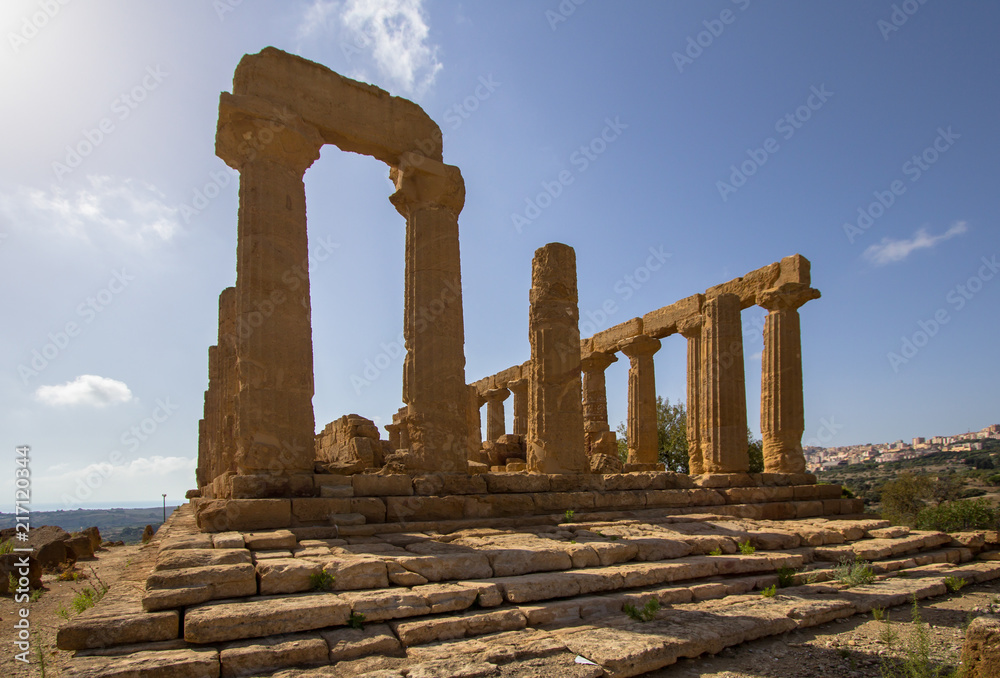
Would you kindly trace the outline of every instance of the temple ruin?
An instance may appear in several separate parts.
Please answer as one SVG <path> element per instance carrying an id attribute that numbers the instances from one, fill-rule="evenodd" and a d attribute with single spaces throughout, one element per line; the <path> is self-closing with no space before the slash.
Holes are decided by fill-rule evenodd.
<path id="1" fill-rule="evenodd" d="M 69 676 L 243 676 L 292 669 L 281 676 L 562 676 L 584 678 L 633 676 L 755 638 L 783 633 L 945 590 L 944 579 L 960 575 L 978 582 L 1000 577 L 1000 564 L 972 559 L 986 544 L 980 537 L 908 530 L 863 513 L 862 502 L 804 472 L 800 306 L 817 297 L 806 258 L 795 254 L 587 337 L 580 335 L 576 252 L 566 243 L 538 244 L 528 284 L 526 361 L 469 383 L 466 374 L 458 221 L 466 193 L 460 169 L 444 163 L 440 129 L 417 105 L 269 47 L 239 61 L 231 92 L 220 97 L 216 153 L 240 174 L 236 284 L 219 295 L 218 342 L 208 350 L 209 381 L 199 428 L 197 487 L 125 574 L 131 585 L 112 589 L 101 604 L 62 625 L 57 645 L 78 652 Z M 385 161 L 396 190 L 389 199 L 405 221 L 403 405 L 382 432 L 362 414 L 348 413 L 316 431 L 304 174 L 326 143 Z M 658 350 L 673 334 L 686 341 L 688 474 L 668 472 L 658 459 L 655 369 Z M 753 306 L 766 309 L 761 392 L 764 472 L 749 473 L 742 311 Z M 628 361 L 627 457 L 622 459 L 609 422 L 605 370 L 617 360 Z M 831 573 L 834 563 L 864 556 L 884 579 L 863 591 L 837 589 Z M 783 595 L 763 598 L 759 591 L 781 583 Z M 628 611 L 656 603 L 647 620 Z"/>

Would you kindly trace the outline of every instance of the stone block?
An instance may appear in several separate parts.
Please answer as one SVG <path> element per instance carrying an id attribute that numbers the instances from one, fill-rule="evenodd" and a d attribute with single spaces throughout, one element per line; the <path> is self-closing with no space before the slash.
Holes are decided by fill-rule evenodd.
<path id="1" fill-rule="evenodd" d="M 254 530 L 287 527 L 291 524 L 291 499 L 234 499 L 230 500 L 202 500 L 195 511 L 198 527 L 204 532 L 217 532 Z"/>
<path id="2" fill-rule="evenodd" d="M 366 621 L 370 622 L 425 615 L 430 613 L 430 608 L 423 596 L 408 590 L 401 591 L 389 589 L 363 592 L 347 592 L 340 595 L 343 600 L 349 601 L 351 608 L 355 614 L 364 614 Z"/>
<path id="3" fill-rule="evenodd" d="M 384 523 L 386 518 L 386 506 L 383 500 L 375 497 L 358 497 L 350 499 L 350 513 L 364 515 L 365 523 L 372 524 Z"/>
<path id="4" fill-rule="evenodd" d="M 798 501 L 805 500 L 815 500 L 819 498 L 819 486 L 813 485 L 798 485 L 793 487 L 793 498 Z"/>
<path id="5" fill-rule="evenodd" d="M 817 517 L 823 515 L 824 508 L 822 501 L 798 501 L 794 503 L 797 518 Z"/>
<path id="6" fill-rule="evenodd" d="M 338 591 L 385 588 L 389 586 L 388 572 L 386 562 L 376 557 L 369 557 L 358 556 L 349 558 L 320 559 L 323 569 L 335 577 L 333 589 Z"/>
<path id="7" fill-rule="evenodd" d="M 532 515 L 536 512 L 533 495 L 520 493 L 522 494 L 512 494 L 488 495 L 484 497 L 484 501 L 488 502 L 492 507 L 492 513 L 493 517 L 502 517 L 525 516 Z"/>
<path id="8" fill-rule="evenodd" d="M 244 534 L 244 540 L 247 548 L 255 551 L 273 549 L 291 549 L 296 547 L 297 543 L 295 535 L 290 531 L 285 529 L 262 532 L 253 532 Z"/>
<path id="9" fill-rule="evenodd" d="M 188 608 L 185 612 L 184 623 L 184 638 L 187 642 L 203 644 L 305 631 L 346 624 L 352 607 L 341 595 L 329 593 L 309 593 L 285 596 L 272 596 L 229 602 L 209 603 Z"/>
<path id="10" fill-rule="evenodd" d="M 251 563 L 250 552 L 244 548 L 223 548 L 217 547 L 213 549 L 186 549 L 166 551 L 161 552 L 154 567 L 154 571 L 184 569 L 184 568 L 247 564 Z M 238 543 L 243 544 L 242 534 Z"/>
<path id="11" fill-rule="evenodd" d="M 346 514 L 351 512 L 351 500 L 347 498 L 330 498 L 309 497 L 305 498 L 296 498 L 291 500 L 291 511 L 294 520 L 301 524 L 317 523 L 326 524 L 333 515 Z"/>
<path id="12" fill-rule="evenodd" d="M 326 641 L 318 635 L 295 634 L 235 642 L 227 645 L 220 650 L 221 674 L 222 678 L 234 678 L 242 676 L 258 675 L 289 667 L 300 667 L 315 666 L 327 664 L 329 651 Z"/>
<path id="13" fill-rule="evenodd" d="M 608 508 L 630 509 L 641 508 L 645 507 L 645 494 L 637 491 L 630 491 L 610 492 L 607 491 L 594 494 L 595 509 Z"/>
<path id="14" fill-rule="evenodd" d="M 217 549 L 242 549 L 246 546 L 241 532 L 226 532 L 211 535 L 214 547 Z"/>
<path id="15" fill-rule="evenodd" d="M 617 351 L 619 343 L 625 340 L 639 335 L 643 333 L 643 318 L 636 317 L 597 333 L 591 338 L 593 351 L 608 353 L 613 353 Z"/>
<path id="16" fill-rule="evenodd" d="M 455 520 L 463 517 L 465 502 L 463 497 L 453 496 L 444 497 L 428 496 L 414 496 L 410 497 L 386 497 L 386 522 L 403 522 L 449 520 Z"/>
<path id="17" fill-rule="evenodd" d="M 145 678 L 213 678 L 220 675 L 219 652 L 213 648 L 196 648 L 150 651 L 139 651 L 123 656 L 88 656 L 75 658 L 63 675 L 74 678 L 134 678 L 138 676 Z"/>
<path id="18" fill-rule="evenodd" d="M 646 507 L 650 508 L 659 507 L 673 507 L 688 506 L 690 503 L 690 496 L 688 492 L 684 490 L 653 490 L 645 493 Z"/>
<path id="19" fill-rule="evenodd" d="M 485 476 L 486 487 L 489 493 L 525 493 L 548 492 L 550 488 L 550 476 L 543 474 L 522 474 L 492 473 Z"/>
<path id="20" fill-rule="evenodd" d="M 325 640 L 329 648 L 329 662 L 334 663 L 355 659 L 366 656 L 377 654 L 383 656 L 400 655 L 402 646 L 387 624 L 368 624 L 361 629 L 345 628 L 319 632 L 321 636 Z"/>
<path id="21" fill-rule="evenodd" d="M 278 475 L 247 475 L 235 474 L 228 477 L 229 492 L 232 499 L 253 499 L 303 497 L 313 496 L 315 489 L 312 474 Z"/>
<path id="22" fill-rule="evenodd" d="M 592 509 L 595 505 L 595 494 L 588 492 L 550 492 L 546 493 L 531 494 L 536 510 L 540 513 L 557 513 L 569 510 L 577 510 Z"/>
<path id="23" fill-rule="evenodd" d="M 259 581 L 259 594 L 268 595 L 303 592 L 311 589 L 311 576 L 318 573 L 321 568 L 319 563 L 305 558 L 276 558 L 259 561 L 256 566 L 256 571 Z"/>
<path id="24" fill-rule="evenodd" d="M 403 474 L 380 475 L 372 474 L 357 474 L 351 477 L 355 496 L 364 497 L 407 496 L 414 494 L 412 482 L 410 476 Z"/>
<path id="25" fill-rule="evenodd" d="M 179 615 L 177 611 L 165 611 L 140 614 L 124 614 L 112 617 L 75 617 L 57 631 L 56 646 L 62 650 L 79 650 L 137 643 L 143 643 L 176 639 L 179 634 Z"/>

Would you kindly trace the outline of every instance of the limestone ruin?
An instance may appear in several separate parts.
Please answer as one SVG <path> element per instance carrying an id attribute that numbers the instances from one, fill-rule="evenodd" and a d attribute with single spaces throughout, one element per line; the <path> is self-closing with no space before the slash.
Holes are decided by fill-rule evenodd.
<path id="1" fill-rule="evenodd" d="M 982 537 L 911 531 L 862 514 L 862 503 L 804 473 L 800 307 L 820 293 L 811 287 L 809 260 L 793 255 L 595 334 L 580 338 L 576 254 L 567 244 L 549 243 L 535 251 L 528 303 L 528 361 L 470 383 L 466 381 L 458 220 L 466 195 L 460 170 L 443 162 L 440 129 L 417 105 L 293 55 L 269 48 L 240 60 L 231 92 L 221 94 L 216 153 L 240 174 L 236 284 L 219 295 L 219 343 L 209 349 L 209 383 L 199 433 L 197 488 L 126 573 L 135 586 L 115 588 L 99 605 L 61 627 L 58 647 L 78 652 L 70 675 L 225 676 L 278 674 L 284 676 L 632 676 L 757 637 L 785 632 L 944 590 L 943 578 L 958 573 L 977 582 L 1000 577 L 1000 565 L 972 558 L 986 545 Z M 369 418 L 347 413 L 316 434 L 304 175 L 325 143 L 384 161 L 396 190 L 389 198 L 406 222 L 402 406 L 382 435 Z M 661 343 L 675 333 L 686 340 L 689 474 L 668 473 L 658 461 L 654 365 Z M 754 305 L 767 309 L 761 390 L 764 473 L 748 473 L 742 311 Z M 628 456 L 622 461 L 608 419 L 604 372 L 620 355 L 628 358 Z M 857 556 L 871 560 L 879 573 L 907 572 L 908 577 L 829 597 L 833 563 Z M 796 572 L 777 599 L 750 594 L 780 581 L 782 567 Z M 655 600 L 660 610 L 645 620 L 624 613 Z M 507 406 L 514 412 L 511 432 L 504 427 Z M 487 440 L 480 439 L 485 405 Z"/>

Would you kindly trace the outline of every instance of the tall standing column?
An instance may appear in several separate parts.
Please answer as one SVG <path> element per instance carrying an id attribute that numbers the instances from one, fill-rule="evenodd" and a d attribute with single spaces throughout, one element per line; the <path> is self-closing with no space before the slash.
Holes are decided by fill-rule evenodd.
<path id="1" fill-rule="evenodd" d="M 411 450 L 404 458 L 405 466 L 412 471 L 468 472 L 468 394 L 465 380 L 464 327 L 462 303 L 458 217 L 464 205 L 465 186 L 459 169 L 412 153 L 406 153 L 389 173 L 397 189 L 389 200 L 406 220 L 406 265 L 404 327 L 407 356 L 404 366 L 404 401 L 407 405 Z"/>
<path id="2" fill-rule="evenodd" d="M 499 438 L 505 434 L 505 414 L 503 402 L 510 396 L 510 390 L 506 388 L 490 389 L 485 393 L 485 397 L 487 405 L 487 440 L 494 443 Z"/>
<path id="3" fill-rule="evenodd" d="M 627 429 L 628 433 L 628 464 L 654 464 L 658 462 L 658 432 L 657 425 L 654 354 L 661 347 L 661 341 L 643 334 L 621 342 L 618 347 L 630 360 L 629 376 L 628 415 Z"/>
<path id="4" fill-rule="evenodd" d="M 508 382 L 507 386 L 513 396 L 513 406 L 512 433 L 516 435 L 526 436 L 527 432 L 528 404 L 528 392 L 529 380 L 524 378 Z"/>
<path id="5" fill-rule="evenodd" d="M 700 315 L 678 322 L 678 332 L 687 339 L 687 396 L 686 429 L 689 463 L 689 474 L 695 475 L 705 472 L 701 438 L 702 416 L 701 412 L 702 358 L 701 347 L 702 319 Z"/>
<path id="6" fill-rule="evenodd" d="M 482 444 L 482 429 L 481 408 L 485 401 L 478 391 L 476 385 L 468 385 L 468 438 L 467 442 L 468 446 L 468 459 L 475 461 L 479 461 Z"/>
<path id="7" fill-rule="evenodd" d="M 236 287 L 228 287 L 223 290 L 219 299 L 218 358 L 221 387 L 221 401 L 217 420 L 215 424 L 218 428 L 218 443 L 217 447 L 218 473 L 235 472 L 236 446 L 235 436 L 236 416 L 236 401 L 239 391 L 236 331 Z"/>
<path id="8" fill-rule="evenodd" d="M 701 446 L 706 472 L 713 473 L 746 472 L 749 468 L 743 346 L 740 298 L 734 294 L 723 294 L 705 301 L 703 313 L 702 346 L 701 432 Z"/>
<path id="9" fill-rule="evenodd" d="M 808 301 L 820 297 L 820 292 L 803 283 L 787 283 L 778 288 L 764 291 L 757 296 L 757 304 L 769 311 L 765 320 L 761 399 L 761 427 L 763 442 L 764 470 L 770 473 L 800 473 L 805 471 L 805 461 L 800 441 L 804 430 L 804 416 L 800 324 L 798 308 Z"/>
<path id="10" fill-rule="evenodd" d="M 588 467 L 584 443 L 581 380 L 581 359 L 575 251 L 566 244 L 550 243 L 536 250 L 532 264 L 532 286 L 530 291 L 529 336 L 531 350 L 527 442 L 527 462 L 529 471 L 541 473 L 584 473 Z"/>
<path id="11" fill-rule="evenodd" d="M 308 267 L 304 172 L 318 157 L 323 141 L 317 130 L 292 114 L 277 112 L 271 104 L 249 96 L 236 96 L 222 93 L 216 151 L 227 164 L 240 171 L 236 298 L 236 336 L 239 390 L 236 408 L 236 468 L 241 475 L 290 476 L 312 474 L 314 453 L 313 368 L 309 285 L 307 277 L 289 278 L 288 274 Z"/>
<path id="12" fill-rule="evenodd" d="M 608 420 L 605 369 L 618 359 L 614 354 L 603 352 L 591 352 L 581 360 L 585 443 L 587 454 L 616 454 L 615 436 L 610 430 Z"/>

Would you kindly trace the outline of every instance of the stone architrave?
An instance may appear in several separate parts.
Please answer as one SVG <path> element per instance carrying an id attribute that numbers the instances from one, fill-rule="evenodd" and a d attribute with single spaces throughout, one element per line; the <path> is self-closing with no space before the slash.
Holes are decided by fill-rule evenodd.
<path id="1" fill-rule="evenodd" d="M 786 283 L 778 288 L 765 291 L 757 295 L 757 304 L 769 311 L 765 319 L 761 398 L 761 427 L 763 443 L 764 471 L 771 473 L 801 473 L 805 471 L 805 461 L 800 441 L 804 430 L 804 416 L 800 324 L 798 308 L 808 301 L 820 297 L 820 292 L 802 283 Z"/>
<path id="2" fill-rule="evenodd" d="M 588 455 L 597 454 L 617 454 L 616 437 L 610 429 L 608 421 L 605 369 L 618 359 L 613 353 L 601 352 L 591 352 L 581 359 L 582 376 L 583 406 L 585 441 L 585 447 Z"/>
<path id="3" fill-rule="evenodd" d="M 235 465 L 239 474 L 285 476 L 313 473 L 315 423 L 312 402 L 314 391 L 309 283 L 306 271 L 308 258 L 304 172 L 318 158 L 323 139 L 315 128 L 288 111 L 280 112 L 271 104 L 253 96 L 222 94 L 215 153 L 240 173 L 236 297 L 236 337 L 239 392 L 236 401 Z"/>
<path id="4" fill-rule="evenodd" d="M 678 332 L 687 339 L 687 397 L 686 430 L 689 464 L 689 474 L 695 475 L 705 473 L 705 467 L 701 439 L 701 391 L 702 365 L 701 342 L 702 319 L 700 315 L 678 322 Z"/>
<path id="5" fill-rule="evenodd" d="M 654 353 L 659 350 L 661 343 L 658 339 L 645 335 L 639 335 L 619 342 L 619 348 L 630 360 L 629 376 L 628 415 L 627 429 L 628 433 L 628 464 L 654 464 L 658 462 L 658 437 L 656 403 Z"/>
<path id="6" fill-rule="evenodd" d="M 701 391 L 700 405 L 701 429 L 701 446 L 705 472 L 712 473 L 746 472 L 749 467 L 743 345 L 740 298 L 735 294 L 723 294 L 706 300 L 703 309 Z"/>
<path id="7" fill-rule="evenodd" d="M 410 449 L 402 461 L 410 471 L 468 473 L 468 396 L 465 379 L 464 333 L 458 223 L 458 217 L 464 205 L 465 186 L 459 169 L 414 153 L 402 153 L 399 164 L 389 171 L 396 190 L 389 200 L 406 220 L 406 256 L 404 318 L 404 335 L 407 353 L 404 369 L 404 401 L 407 405 Z"/>
<path id="8" fill-rule="evenodd" d="M 528 400 L 529 381 L 527 377 L 507 382 L 507 387 L 513 395 L 513 405 L 512 434 L 524 436 L 527 434 Z"/>
<path id="9" fill-rule="evenodd" d="M 496 442 L 499 438 L 505 434 L 505 409 L 503 403 L 510 395 L 510 390 L 506 388 L 489 389 L 485 394 L 485 398 L 487 405 L 487 439 L 491 442 Z"/>
<path id="10" fill-rule="evenodd" d="M 529 337 L 531 350 L 527 444 L 527 465 L 530 472 L 555 474 L 584 473 L 588 468 L 584 442 L 581 375 L 581 359 L 575 251 L 570 246 L 560 243 L 550 243 L 536 250 L 532 264 L 532 286 L 530 292 Z"/>

